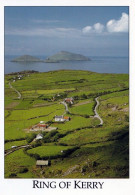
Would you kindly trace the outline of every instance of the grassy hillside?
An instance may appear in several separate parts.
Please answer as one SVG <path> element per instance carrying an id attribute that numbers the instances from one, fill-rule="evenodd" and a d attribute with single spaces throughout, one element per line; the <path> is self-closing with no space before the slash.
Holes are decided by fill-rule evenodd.
<path id="1" fill-rule="evenodd" d="M 27 72 L 22 72 L 17 74 L 22 75 L 21 80 L 17 78 L 16 74 L 5 75 L 5 154 L 5 178 L 13 177 L 22 178 L 83 178 L 127 178 L 129 175 L 129 156 L 128 152 L 129 148 L 129 107 L 128 74 L 102 74 L 86 71 L 60 70 L 62 71 L 54 71 L 43 73 Z M 32 127 L 41 121 L 43 121 L 51 127 L 56 128 L 56 130 L 48 131 L 29 131 Z M 36 166 L 36 159 L 51 159 L 51 166 L 41 168 Z M 70 117 L 70 121 L 58 122 L 54 121 L 55 115 L 62 115 Z M 75 103 L 67 104 L 68 110 L 66 112 L 63 102 L 65 97 L 73 97 Z M 103 125 L 100 125 L 100 119 L 95 115 L 96 97 L 98 97 L 99 105 L 96 111 L 103 121 Z M 38 133 L 42 133 L 43 139 L 35 141 L 35 139 Z M 20 98 L 17 92 L 21 94 Z"/>

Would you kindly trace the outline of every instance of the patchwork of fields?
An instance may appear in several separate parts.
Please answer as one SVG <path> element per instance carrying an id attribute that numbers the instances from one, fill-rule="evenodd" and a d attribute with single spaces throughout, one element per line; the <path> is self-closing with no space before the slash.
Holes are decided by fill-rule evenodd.
<path id="1" fill-rule="evenodd" d="M 127 74 L 102 74 L 86 71 L 60 70 L 62 71 L 53 71 L 45 73 L 41 73 L 32 71 L 23 72 L 5 75 L 5 154 L 9 152 L 5 157 L 5 177 L 8 178 L 93 178 L 125 178 L 129 177 L 129 137 L 128 139 L 129 131 L 129 79 Z M 30 130 L 35 125 L 43 122 L 51 127 L 55 127 L 57 130 L 47 131 L 47 129 L 35 131 Z M 41 168 L 36 166 L 36 160 L 51 160 L 51 166 L 45 166 Z M 95 115 L 94 109 L 96 105 L 95 97 L 99 99 L 99 104 L 97 111 L 103 121 L 103 125 L 99 125 L 101 121 Z M 54 120 L 56 115 L 70 117 L 70 121 L 59 122 Z M 67 103 L 68 111 L 65 110 L 65 106 L 61 103 L 66 98 L 70 98 L 71 96 L 74 100 L 73 104 Z M 42 134 L 42 139 L 35 139 L 39 133 Z M 17 75 L 22 75 L 22 79 L 17 79 Z M 19 99 L 16 90 L 22 95 Z M 27 145 L 29 147 L 22 148 Z"/>

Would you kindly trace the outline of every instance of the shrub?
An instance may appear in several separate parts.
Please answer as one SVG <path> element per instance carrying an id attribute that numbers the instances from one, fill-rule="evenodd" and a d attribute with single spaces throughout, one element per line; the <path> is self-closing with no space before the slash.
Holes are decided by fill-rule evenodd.
<path id="1" fill-rule="evenodd" d="M 80 96 L 82 97 L 80 98 L 87 99 L 87 95 L 84 94 Z"/>
<path id="2" fill-rule="evenodd" d="M 84 165 L 83 167 L 82 165 L 81 172 L 82 173 L 83 173 L 87 171 L 88 169 L 88 165 Z"/>
<path id="3" fill-rule="evenodd" d="M 74 95 L 74 100 L 78 100 L 79 98 L 79 96 L 77 94 L 75 97 Z"/>
<path id="4" fill-rule="evenodd" d="M 17 176 L 17 174 L 15 173 L 11 173 L 9 176 L 9 178 L 16 178 Z"/>
<path id="5" fill-rule="evenodd" d="M 37 135 L 33 133 L 27 137 L 26 140 L 28 143 L 32 142 L 33 140 L 36 136 Z"/>
<path id="6" fill-rule="evenodd" d="M 25 168 L 21 168 L 19 171 L 19 173 L 24 173 L 28 172 L 28 168 L 24 167 Z"/>
<path id="7" fill-rule="evenodd" d="M 54 138 L 53 137 L 59 132 L 56 130 L 52 130 L 54 131 L 49 132 L 44 136 L 43 141 L 44 143 L 48 143 L 54 141 Z"/>
<path id="8" fill-rule="evenodd" d="M 42 145 L 42 144 L 41 140 L 37 140 L 36 142 L 32 143 L 32 147 L 37 147 Z"/>
<path id="9" fill-rule="evenodd" d="M 85 118 L 89 118 L 89 115 L 85 114 L 84 116 Z"/>

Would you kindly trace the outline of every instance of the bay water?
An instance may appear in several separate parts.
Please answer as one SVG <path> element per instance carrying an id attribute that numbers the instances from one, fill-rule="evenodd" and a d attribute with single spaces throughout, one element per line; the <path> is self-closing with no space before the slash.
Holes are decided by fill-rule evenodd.
<path id="1" fill-rule="evenodd" d="M 35 62 L 31 62 L 25 63 L 11 62 L 15 57 L 19 57 L 17 56 L 5 56 L 4 69 L 6 74 L 13 72 L 17 72 L 27 70 L 33 70 L 41 72 L 46 72 L 56 70 L 66 69 L 67 70 L 84 70 L 101 73 L 129 73 L 129 58 L 127 57 L 108 57 L 104 56 L 100 57 L 94 56 L 90 56 L 91 61 L 66 61 L 58 63 L 53 63 Z M 47 57 L 43 56 L 34 56 L 44 60 Z"/>

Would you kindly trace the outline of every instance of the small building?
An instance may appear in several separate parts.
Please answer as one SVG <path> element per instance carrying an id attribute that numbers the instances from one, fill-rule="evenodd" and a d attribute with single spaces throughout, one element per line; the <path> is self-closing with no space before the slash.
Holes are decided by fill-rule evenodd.
<path id="1" fill-rule="evenodd" d="M 43 124 L 39 123 L 38 125 L 37 123 L 37 127 L 42 128 L 47 128 L 48 126 L 48 124 Z"/>
<path id="2" fill-rule="evenodd" d="M 48 124 L 39 123 L 35 125 L 31 127 L 30 126 L 31 131 L 42 131 L 46 130 L 49 126 Z"/>
<path id="3" fill-rule="evenodd" d="M 58 122 L 64 122 L 65 120 L 63 116 L 64 115 L 59 116 L 55 115 L 55 121 Z"/>
<path id="4" fill-rule="evenodd" d="M 42 124 L 46 121 L 40 121 L 40 124 Z"/>
<path id="5" fill-rule="evenodd" d="M 36 166 L 41 168 L 45 166 L 50 166 L 51 165 L 51 161 L 47 160 L 37 160 L 36 162 Z"/>
<path id="6" fill-rule="evenodd" d="M 19 80 L 23 78 L 23 76 L 22 75 L 18 75 L 18 78 Z"/>
<path id="7" fill-rule="evenodd" d="M 64 116 L 64 120 L 66 121 L 70 121 L 70 117 L 66 116 Z"/>
<path id="8" fill-rule="evenodd" d="M 74 100 L 71 96 L 71 98 L 65 98 L 65 102 L 71 104 L 75 103 L 74 102 Z"/>
<path id="9" fill-rule="evenodd" d="M 39 140 L 43 139 L 43 135 L 42 134 L 38 134 L 35 139 L 38 140 Z"/>
<path id="10" fill-rule="evenodd" d="M 62 116 L 57 116 L 56 114 L 55 119 L 56 122 L 62 122 L 71 120 L 70 119 L 70 117 L 61 115 Z"/>

